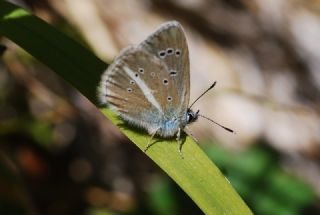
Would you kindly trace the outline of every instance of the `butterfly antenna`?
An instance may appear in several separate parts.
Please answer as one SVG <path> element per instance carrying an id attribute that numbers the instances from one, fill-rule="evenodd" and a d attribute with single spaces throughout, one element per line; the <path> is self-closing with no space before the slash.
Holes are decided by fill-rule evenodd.
<path id="1" fill-rule="evenodd" d="M 198 97 L 189 107 L 189 109 L 203 96 L 209 91 L 216 85 L 216 80 L 211 86 Z"/>
<path id="2" fill-rule="evenodd" d="M 224 129 L 228 131 L 228 132 L 235 133 L 235 131 L 222 125 L 207 117 L 199 114 L 197 115 L 208 120 L 214 123 Z"/>

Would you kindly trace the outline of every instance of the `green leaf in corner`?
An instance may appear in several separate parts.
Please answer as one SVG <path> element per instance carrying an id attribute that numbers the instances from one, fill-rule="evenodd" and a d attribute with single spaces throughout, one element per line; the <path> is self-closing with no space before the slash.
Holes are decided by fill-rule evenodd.
<path id="1" fill-rule="evenodd" d="M 51 69 L 77 89 L 90 100 L 96 102 L 96 86 L 99 81 L 102 71 L 104 71 L 107 66 L 106 64 L 77 42 L 63 34 L 42 20 L 30 14 L 30 13 L 23 9 L 6 2 L 1 1 L 0 4 L 0 34 L 9 38 Z"/>

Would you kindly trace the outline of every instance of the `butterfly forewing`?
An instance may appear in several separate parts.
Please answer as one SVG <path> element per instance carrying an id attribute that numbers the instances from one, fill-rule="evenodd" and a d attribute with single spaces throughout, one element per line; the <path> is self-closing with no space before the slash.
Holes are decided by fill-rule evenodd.
<path id="1" fill-rule="evenodd" d="M 139 46 L 158 58 L 164 64 L 167 69 L 167 73 L 169 74 L 170 80 L 174 80 L 173 81 L 178 93 L 179 104 L 176 107 L 176 111 L 180 113 L 185 113 L 187 109 L 189 103 L 190 91 L 190 79 L 189 75 L 190 71 L 189 60 L 189 55 L 187 43 L 182 27 L 177 21 L 173 21 L 164 24 L 154 33 L 150 36 L 143 42 Z"/>

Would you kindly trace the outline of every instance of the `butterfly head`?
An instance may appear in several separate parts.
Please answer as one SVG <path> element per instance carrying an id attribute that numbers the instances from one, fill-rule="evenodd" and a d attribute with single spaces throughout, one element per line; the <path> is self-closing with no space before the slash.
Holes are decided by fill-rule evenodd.
<path id="1" fill-rule="evenodd" d="M 198 119 L 199 114 L 199 110 L 195 112 L 193 111 L 189 108 L 187 110 L 187 122 L 188 124 L 194 122 Z"/>

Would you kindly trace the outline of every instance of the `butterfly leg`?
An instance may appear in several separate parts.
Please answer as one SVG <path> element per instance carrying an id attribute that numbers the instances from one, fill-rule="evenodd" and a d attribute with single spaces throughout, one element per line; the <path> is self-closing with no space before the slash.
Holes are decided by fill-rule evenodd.
<path id="1" fill-rule="evenodd" d="M 178 130 L 176 139 L 178 143 L 178 148 L 179 154 L 181 159 L 183 159 L 182 148 L 183 142 L 180 137 L 181 135 L 181 128 L 178 129 Z"/>
<path id="2" fill-rule="evenodd" d="M 145 147 L 143 151 L 146 152 L 154 143 L 152 141 L 153 138 L 157 132 L 160 128 L 156 128 L 158 129 L 155 129 L 155 131 L 151 133 L 151 136 L 146 147 Z"/>

